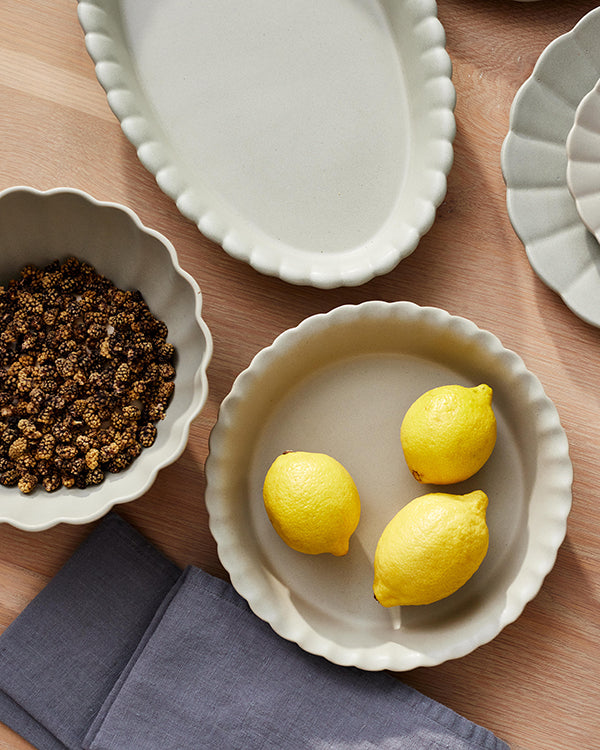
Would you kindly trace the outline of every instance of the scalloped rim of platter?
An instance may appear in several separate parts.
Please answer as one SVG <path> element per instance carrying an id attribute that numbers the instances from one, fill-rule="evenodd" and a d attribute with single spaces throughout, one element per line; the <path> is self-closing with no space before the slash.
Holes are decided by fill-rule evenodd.
<path id="1" fill-rule="evenodd" d="M 373 670 L 403 671 L 460 657 L 494 638 L 507 624 L 515 620 L 538 591 L 564 538 L 571 501 L 572 470 L 567 441 L 554 406 L 518 355 L 502 346 L 497 337 L 467 320 L 436 308 L 419 307 L 409 302 L 375 302 L 343 306 L 308 319 L 277 337 L 237 378 L 222 405 L 210 438 L 206 472 L 206 500 L 211 531 L 217 542 L 219 556 L 234 586 L 254 611 L 280 635 L 333 662 Z M 498 422 L 498 439 L 492 458 L 474 478 L 444 491 L 463 493 L 479 487 L 489 494 L 490 550 L 481 568 L 459 592 L 437 604 L 388 612 L 374 601 L 372 593 L 372 561 L 377 539 L 387 521 L 407 501 L 434 488 L 416 484 L 403 461 L 398 437 L 401 417 L 417 394 L 446 381 L 469 385 L 487 381 L 494 389 L 494 407 Z M 361 493 L 362 516 L 346 557 L 300 555 L 287 547 L 276 535 L 264 513 L 261 488 L 266 470 L 278 453 L 291 448 L 326 452 L 338 458 L 352 474 Z"/>
<path id="2" fill-rule="evenodd" d="M 436 209 L 445 197 L 453 155 L 455 90 L 451 79 L 452 67 L 434 0 L 398 4 L 367 0 L 357 7 L 343 0 L 329 0 L 316 7 L 320 23 L 309 23 L 296 5 L 273 4 L 269 10 L 242 5 L 239 18 L 229 23 L 209 4 L 180 6 L 180 13 L 206 13 L 212 25 L 222 24 L 202 43 L 185 32 L 193 27 L 195 37 L 210 25 L 180 16 L 165 6 L 159 13 L 170 13 L 168 25 L 153 19 L 159 11 L 136 0 L 78 0 L 78 14 L 88 50 L 111 107 L 141 161 L 184 215 L 231 256 L 246 262 L 262 273 L 277 276 L 288 282 L 324 288 L 358 285 L 389 271 L 412 252 L 434 221 Z M 293 139 L 275 125 L 282 118 L 281 91 L 270 99 L 267 84 L 260 95 L 264 114 L 246 91 L 255 54 L 257 68 L 274 72 L 289 63 L 289 78 L 298 78 L 300 93 L 283 90 L 291 109 L 305 96 L 305 109 L 284 121 L 289 130 L 303 122 Z M 219 65 L 220 106 L 230 114 L 226 118 L 200 98 L 168 122 L 170 112 L 192 96 L 184 81 L 188 69 L 210 71 L 210 65 Z M 307 62 L 311 55 L 290 55 L 288 51 L 309 34 L 318 35 L 314 52 L 330 49 L 332 75 L 317 75 L 317 63 Z M 221 41 L 221 53 L 199 60 L 202 49 L 210 47 L 213 35 Z M 353 104 L 352 97 L 375 96 L 378 91 L 379 112 L 360 100 Z M 347 46 L 364 38 L 372 40 L 369 54 L 359 46 L 350 55 Z M 274 47 L 256 51 L 253 40 L 264 33 Z M 236 56 L 241 58 L 248 45 L 244 75 L 236 77 Z M 176 23 L 181 42 L 171 47 L 168 36 Z M 393 112 L 389 90 L 391 78 L 397 79 Z M 364 72 L 377 59 L 376 80 Z M 303 71 L 314 90 L 302 91 Z M 279 26 L 273 30 L 271 16 L 281 16 Z M 383 174 L 397 162 L 395 176 Z M 319 129 L 319 117 L 333 126 Z M 367 149 L 360 131 L 372 141 Z M 152 67 L 162 59 L 164 71 Z M 216 143 L 211 153 L 207 144 L 213 138 Z M 293 66 L 311 65 L 307 72 Z M 239 117 L 239 132 L 231 125 Z M 278 41 L 287 32 L 287 44 Z M 288 159 L 293 168 L 281 168 Z M 143 24 L 136 17 L 143 10 Z"/>
<path id="3" fill-rule="evenodd" d="M 208 395 L 207 368 L 212 355 L 212 336 L 202 316 L 202 294 L 196 281 L 180 266 L 175 248 L 162 234 L 145 226 L 131 209 L 119 203 L 99 200 L 76 188 L 60 187 L 42 191 L 26 186 L 16 186 L 0 191 L 0 235 L 3 251 L 0 260 L 0 283 L 16 278 L 23 265 L 31 264 L 43 267 L 54 260 L 73 255 L 91 264 L 119 288 L 140 290 L 153 314 L 167 324 L 169 331 L 167 340 L 176 347 L 175 389 L 164 418 L 157 426 L 157 436 L 153 445 L 145 449 L 126 470 L 106 476 L 101 484 L 81 489 L 61 487 L 50 494 L 39 487 L 25 496 L 15 487 L 0 487 L 0 521 L 26 531 L 41 531 L 60 523 L 85 524 L 102 516 L 114 506 L 134 500 L 150 489 L 160 470 L 177 460 L 186 447 L 191 423 L 202 410 Z"/>
<path id="4" fill-rule="evenodd" d="M 559 295 L 572 312 L 591 325 L 600 326 L 600 246 L 582 221 L 567 183 L 567 140 L 580 102 L 600 78 L 600 49 L 596 42 L 600 29 L 600 8 L 596 8 L 585 15 L 571 30 L 552 41 L 538 58 L 531 75 L 518 90 L 511 107 L 509 130 L 502 146 L 501 165 L 507 189 L 507 209 L 512 226 L 523 244 L 532 267 L 543 282 Z"/>

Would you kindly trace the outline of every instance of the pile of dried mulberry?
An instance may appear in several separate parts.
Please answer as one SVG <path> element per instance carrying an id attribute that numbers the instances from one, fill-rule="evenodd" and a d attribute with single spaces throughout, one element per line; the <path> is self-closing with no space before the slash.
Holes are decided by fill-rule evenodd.
<path id="1" fill-rule="evenodd" d="M 167 340 L 167 325 L 153 316 L 139 291 L 120 289 L 88 264 L 72 257 L 62 263 L 57 260 L 43 268 L 27 265 L 18 277 L 0 289 L 0 485 L 17 487 L 26 494 L 39 485 L 50 493 L 62 486 L 82 488 L 101 483 L 107 472 L 115 473 L 126 469 L 144 448 L 152 445 L 156 436 L 156 423 L 164 417 L 174 389 L 174 348 Z"/>

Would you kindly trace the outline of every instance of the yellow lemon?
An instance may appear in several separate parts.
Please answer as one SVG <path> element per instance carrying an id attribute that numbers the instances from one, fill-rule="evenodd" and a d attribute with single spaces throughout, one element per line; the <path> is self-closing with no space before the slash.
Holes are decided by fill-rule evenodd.
<path id="1" fill-rule="evenodd" d="M 496 419 L 491 405 L 493 392 L 490 386 L 482 384 L 471 388 L 455 385 L 440 386 L 424 393 L 407 410 L 401 426 L 401 442 L 407 465 L 418 482 L 444 485 L 463 481 L 477 472 L 490 457 L 496 442 Z"/>
<path id="2" fill-rule="evenodd" d="M 377 545 L 374 562 L 374 582 L 373 589 L 376 599 L 385 607 L 429 604 L 451 595 L 468 581 L 479 567 L 488 550 L 489 536 L 486 520 L 487 496 L 483 491 L 477 490 L 465 495 L 453 495 L 445 493 L 430 493 L 414 499 L 400 510 L 385 527 Z"/>
<path id="3" fill-rule="evenodd" d="M 361 510 L 358 490 L 349 472 L 335 459 L 325 454 L 299 451 L 289 451 L 277 457 L 267 472 L 263 487 L 263 496 L 266 512 L 274 528 L 282 539 L 293 549 L 308 554 L 332 553 L 337 556 L 345 555 L 349 548 L 349 540 L 358 525 Z"/>

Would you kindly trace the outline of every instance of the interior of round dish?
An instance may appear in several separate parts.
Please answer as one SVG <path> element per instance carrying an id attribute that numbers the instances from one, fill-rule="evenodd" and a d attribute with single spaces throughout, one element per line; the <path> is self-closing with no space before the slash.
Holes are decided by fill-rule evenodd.
<path id="1" fill-rule="evenodd" d="M 247 262 L 263 274 L 276 275 L 289 282 L 327 288 L 361 283 L 388 271 L 415 249 L 421 236 L 431 227 L 437 208 L 446 194 L 446 178 L 453 160 L 455 94 L 443 30 L 434 0 L 406 3 L 372 0 L 323 0 L 308 7 L 302 0 L 267 0 L 258 4 L 224 4 L 219 0 L 189 3 L 167 0 L 82 0 L 77 6 L 88 49 L 111 106 L 138 155 L 182 213 L 233 256 Z"/>
<path id="2" fill-rule="evenodd" d="M 433 308 L 420 308 L 408 302 L 369 302 L 309 318 L 264 349 L 238 378 L 224 402 L 210 440 L 206 499 L 219 556 L 237 590 L 277 633 L 337 663 L 369 669 L 405 670 L 458 657 L 495 637 L 506 624 L 515 619 L 538 590 L 563 540 L 570 506 L 572 472 L 566 439 L 556 412 L 539 383 L 516 354 L 503 348 L 498 339 L 466 320 Z M 404 461 L 399 436 L 401 420 L 410 403 L 426 389 L 445 384 L 475 385 L 484 382 L 492 387 L 499 434 L 491 459 L 471 480 L 443 489 L 458 494 L 480 488 L 489 495 L 488 520 L 491 542 L 486 559 L 471 580 L 453 595 L 432 605 L 386 610 L 375 601 L 372 592 L 374 547 L 387 522 L 407 502 L 436 488 L 415 482 Z M 284 545 L 269 523 L 262 499 L 262 483 L 268 467 L 278 454 L 293 449 L 326 452 L 341 461 L 355 479 L 361 498 L 362 516 L 345 557 L 303 555 Z"/>
<path id="3" fill-rule="evenodd" d="M 87 262 L 121 289 L 135 289 L 141 292 L 153 315 L 168 325 L 168 342 L 174 345 L 176 352 L 175 389 L 164 418 L 157 426 L 157 436 L 153 445 L 143 451 L 125 471 L 107 475 L 102 483 L 82 489 L 62 487 L 51 493 L 38 487 L 30 494 L 24 495 L 15 487 L 0 487 L 0 520 L 27 530 L 40 530 L 60 522 L 83 523 L 99 517 L 116 504 L 132 500 L 145 492 L 152 484 L 159 470 L 175 460 L 185 447 L 191 422 L 201 409 L 207 397 L 206 369 L 212 352 L 212 339 L 201 315 L 202 298 L 197 284 L 179 265 L 174 248 L 162 235 L 143 226 L 132 211 L 117 204 L 100 202 L 77 190 L 59 189 L 42 192 L 22 186 L 0 192 L 0 283 L 4 284 L 17 277 L 22 267 L 28 264 L 43 267 L 55 260 L 73 256 Z"/>

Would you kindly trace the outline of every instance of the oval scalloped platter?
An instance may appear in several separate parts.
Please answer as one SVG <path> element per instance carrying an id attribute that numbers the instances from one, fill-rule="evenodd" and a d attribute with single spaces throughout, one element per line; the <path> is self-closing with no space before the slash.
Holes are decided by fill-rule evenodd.
<path id="1" fill-rule="evenodd" d="M 567 183 L 567 139 L 574 122 L 576 110 L 584 96 L 593 88 L 600 75 L 600 7 L 584 16 L 572 30 L 552 41 L 540 56 L 531 75 L 517 92 L 511 107 L 509 131 L 503 144 L 501 158 L 502 169 L 507 188 L 507 208 L 512 225 L 523 244 L 532 267 L 545 284 L 560 295 L 567 306 L 583 320 L 600 327 L 600 247 L 581 219 Z"/>
<path id="2" fill-rule="evenodd" d="M 421 236 L 430 228 L 446 191 L 446 179 L 453 157 L 455 91 L 451 79 L 451 66 L 435 1 L 392 2 L 388 0 L 300 0 L 224 3 L 220 0 L 79 0 L 78 13 L 98 78 L 125 133 L 162 190 L 174 200 L 179 210 L 231 255 L 252 265 L 257 271 L 294 283 L 326 288 L 360 284 L 377 275 L 387 273 L 415 249 Z"/>
<path id="3" fill-rule="evenodd" d="M 390 303 L 373 301 L 310 317 L 259 353 L 237 380 L 223 403 L 210 438 L 210 451 L 206 466 L 206 504 L 220 559 L 239 593 L 246 598 L 254 612 L 282 636 L 334 662 L 374 670 L 406 670 L 460 657 L 495 637 L 504 626 L 518 617 L 551 568 L 564 535 L 571 502 L 572 471 L 567 441 L 555 409 L 536 378 L 515 353 L 504 348 L 495 336 L 467 320 L 434 308 L 421 308 L 409 302 Z M 459 494 L 481 488 L 489 495 L 488 522 L 491 540 L 487 558 L 471 580 L 452 596 L 429 606 L 384 609 L 373 599 L 373 553 L 384 526 L 403 505 L 434 487 L 417 483 L 404 462 L 399 436 L 401 420 L 410 403 L 429 387 L 451 383 L 474 385 L 483 382 L 491 384 L 498 429 L 496 448 L 485 466 L 472 479 L 445 489 Z M 287 449 L 321 451 L 336 457 L 353 475 L 361 496 L 362 516 L 346 557 L 304 555 L 287 547 L 276 534 L 266 515 L 262 495 L 263 478 L 275 457 Z"/>

